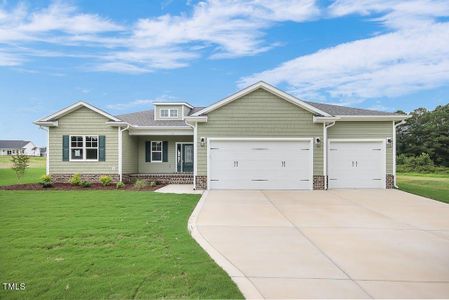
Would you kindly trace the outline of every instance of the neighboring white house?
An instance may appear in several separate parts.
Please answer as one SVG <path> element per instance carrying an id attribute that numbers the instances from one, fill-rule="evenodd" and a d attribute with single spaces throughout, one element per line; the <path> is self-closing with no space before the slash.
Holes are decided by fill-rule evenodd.
<path id="1" fill-rule="evenodd" d="M 18 140 L 0 140 L 0 155 L 4 156 L 5 155 L 14 155 L 20 153 L 30 156 L 40 156 L 40 148 L 35 145 L 30 141 Z"/>

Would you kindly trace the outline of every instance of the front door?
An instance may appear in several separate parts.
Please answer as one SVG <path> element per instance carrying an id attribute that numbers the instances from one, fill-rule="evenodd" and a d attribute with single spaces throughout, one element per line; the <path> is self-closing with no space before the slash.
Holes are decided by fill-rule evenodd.
<path id="1" fill-rule="evenodd" d="M 177 144 L 177 171 L 180 172 L 192 172 L 193 170 L 193 144 L 184 143 L 182 144 Z"/>

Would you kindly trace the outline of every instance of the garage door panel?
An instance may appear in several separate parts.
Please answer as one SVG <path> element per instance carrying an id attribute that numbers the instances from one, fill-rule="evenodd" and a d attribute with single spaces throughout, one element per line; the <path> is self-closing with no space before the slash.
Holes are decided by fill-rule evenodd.
<path id="1" fill-rule="evenodd" d="M 211 141 L 210 146 L 210 188 L 225 189 L 310 189 L 312 177 L 311 162 L 311 143 L 308 141 Z"/>
<path id="2" fill-rule="evenodd" d="M 329 181 L 329 188 L 385 188 L 385 147 L 382 141 L 369 142 L 351 141 L 345 142 L 330 142 L 329 148 L 328 161 L 329 173 L 328 171 Z"/>

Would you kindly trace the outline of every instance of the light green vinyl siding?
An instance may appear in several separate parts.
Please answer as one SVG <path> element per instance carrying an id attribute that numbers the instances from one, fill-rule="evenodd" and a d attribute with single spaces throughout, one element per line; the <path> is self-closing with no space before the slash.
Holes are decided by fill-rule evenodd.
<path id="1" fill-rule="evenodd" d="M 117 128 L 109 126 L 105 124 L 109 119 L 87 108 L 83 107 L 58 119 L 59 124 L 58 127 L 49 127 L 49 156 L 50 174 L 74 173 L 95 174 L 118 174 L 118 135 Z M 101 162 L 82 161 L 72 162 L 62 160 L 62 145 L 63 135 L 102 135 L 106 136 L 106 160 Z"/>
<path id="2" fill-rule="evenodd" d="M 343 139 L 371 139 L 369 138 L 377 139 L 382 138 L 380 139 L 393 138 L 393 125 L 391 121 L 379 122 L 370 122 L 366 121 L 362 122 L 350 121 L 352 122 L 336 122 L 336 124 L 328 129 L 328 138 L 330 139 L 334 138 Z M 386 168 L 387 174 L 392 174 L 393 170 L 392 155 L 392 144 L 386 145 Z"/>
<path id="3" fill-rule="evenodd" d="M 155 106 L 156 112 L 155 119 L 158 120 L 180 120 L 183 118 L 182 111 L 182 105 L 157 105 Z M 163 109 L 177 109 L 178 111 L 178 117 L 176 118 L 160 118 L 160 110 Z"/>
<path id="4" fill-rule="evenodd" d="M 200 141 L 201 137 L 211 138 L 216 137 L 270 137 L 279 138 L 283 137 L 296 138 L 305 138 L 318 137 L 322 138 L 323 128 L 323 124 L 313 124 L 313 114 L 270 93 L 263 89 L 258 89 L 208 114 L 208 123 L 198 123 L 197 136 L 197 175 L 207 175 L 207 146 L 201 146 Z M 323 175 L 323 160 L 322 145 L 314 145 L 314 175 Z"/>
<path id="5" fill-rule="evenodd" d="M 146 136 L 142 137 L 139 137 L 138 148 L 138 173 L 172 173 L 176 172 L 176 163 L 175 156 L 176 146 L 176 142 L 193 142 L 193 136 Z M 168 141 L 168 162 L 145 162 L 145 141 Z"/>
<path id="6" fill-rule="evenodd" d="M 130 136 L 129 131 L 125 130 L 122 135 L 122 146 L 123 144 L 122 152 L 123 156 L 122 157 L 122 164 L 123 168 L 122 171 L 124 174 L 131 173 L 138 173 L 138 150 L 139 138 L 136 136 Z"/>

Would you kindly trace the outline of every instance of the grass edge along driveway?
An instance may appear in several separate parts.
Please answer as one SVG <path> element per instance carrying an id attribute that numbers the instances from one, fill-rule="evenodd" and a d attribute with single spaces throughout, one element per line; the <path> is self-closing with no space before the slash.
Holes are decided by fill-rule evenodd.
<path id="1" fill-rule="evenodd" d="M 449 175 L 445 174 L 430 174 L 408 173 L 397 173 L 397 181 L 399 188 L 404 191 L 437 200 L 442 202 L 449 203 Z"/>
<path id="2" fill-rule="evenodd" d="M 114 298 L 119 299 L 144 298 L 242 298 L 240 291 L 228 276 L 193 240 L 187 230 L 187 221 L 198 200 L 200 195 L 178 195 L 147 192 L 111 191 L 30 191 L 0 191 L 0 282 L 23 282 L 27 285 L 24 291 L 0 291 L 0 298 L 17 299 L 47 299 L 51 298 L 82 299 Z"/>

